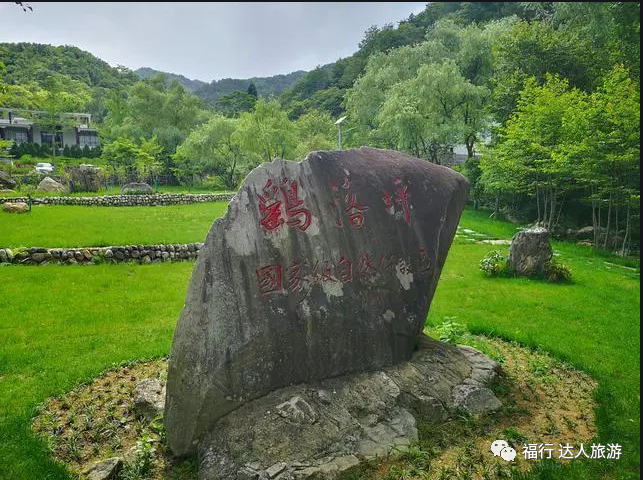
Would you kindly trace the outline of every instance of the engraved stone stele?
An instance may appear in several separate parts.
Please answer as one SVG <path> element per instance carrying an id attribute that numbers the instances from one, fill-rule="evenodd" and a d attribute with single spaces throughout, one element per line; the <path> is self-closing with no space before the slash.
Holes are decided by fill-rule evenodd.
<path id="1" fill-rule="evenodd" d="M 216 421 L 242 405 L 285 386 L 374 370 L 410 360 L 418 344 L 437 283 L 466 201 L 467 181 L 455 171 L 397 152 L 363 147 L 354 151 L 312 152 L 301 163 L 279 160 L 254 168 L 230 203 L 226 215 L 215 222 L 207 236 L 192 275 L 183 311 L 176 328 L 169 363 L 165 418 L 169 445 L 176 456 L 195 452 L 199 441 L 212 429 Z"/>

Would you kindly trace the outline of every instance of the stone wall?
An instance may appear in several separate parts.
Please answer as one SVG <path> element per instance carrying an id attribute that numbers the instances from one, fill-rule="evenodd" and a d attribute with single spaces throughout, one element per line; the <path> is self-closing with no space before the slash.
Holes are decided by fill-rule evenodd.
<path id="1" fill-rule="evenodd" d="M 139 245 L 96 247 L 62 248 L 22 248 L 18 249 L 0 248 L 0 263 L 8 263 L 34 265 L 51 263 L 68 264 L 88 264 L 108 262 L 122 263 L 127 262 L 136 262 L 142 264 L 189 260 L 195 260 L 203 243 L 190 243 L 188 244 L 153 245 Z"/>
<path id="2" fill-rule="evenodd" d="M 230 201 L 234 194 L 222 193 L 217 194 L 164 194 L 142 195 L 111 195 L 88 197 L 55 196 L 49 197 L 33 197 L 31 202 L 35 205 L 73 205 L 96 206 L 157 206 L 222 201 Z M 28 197 L 0 197 L 0 203 L 9 202 L 28 202 Z"/>

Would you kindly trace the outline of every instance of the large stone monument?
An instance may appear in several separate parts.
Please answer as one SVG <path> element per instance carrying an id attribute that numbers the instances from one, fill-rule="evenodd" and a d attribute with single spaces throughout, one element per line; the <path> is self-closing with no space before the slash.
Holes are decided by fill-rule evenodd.
<path id="1" fill-rule="evenodd" d="M 363 147 L 357 150 L 312 153 L 301 163 L 277 160 L 253 169 L 230 204 L 226 215 L 214 223 L 200 252 L 188 290 L 185 306 L 175 332 L 169 364 L 165 417 L 168 443 L 177 456 L 205 449 L 198 446 L 229 413 L 284 387 L 362 372 L 372 372 L 410 360 L 422 342 L 422 332 L 432 298 L 466 200 L 467 181 L 453 170 L 396 152 Z M 452 376 L 451 387 L 471 378 L 472 367 L 463 359 L 461 373 Z M 295 401 L 282 409 L 308 412 Z"/>

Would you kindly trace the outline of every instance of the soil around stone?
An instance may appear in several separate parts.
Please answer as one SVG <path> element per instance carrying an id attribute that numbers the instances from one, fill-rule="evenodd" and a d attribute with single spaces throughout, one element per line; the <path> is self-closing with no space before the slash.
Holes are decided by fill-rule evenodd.
<path id="1" fill-rule="evenodd" d="M 409 479 L 461 478 L 459 473 L 468 472 L 467 478 L 503 478 L 515 470 L 526 471 L 536 465 L 535 460 L 525 460 L 522 454 L 524 444 L 554 444 L 556 452 L 559 444 L 589 447 L 596 434 L 593 393 L 597 386 L 596 382 L 585 373 L 575 370 L 546 354 L 525 349 L 516 344 L 490 338 L 468 337 L 465 341 L 502 364 L 503 375 L 494 392 L 505 406 L 493 414 L 457 417 L 440 424 L 418 423 L 419 441 L 407 448 L 351 468 L 344 478 L 375 479 L 393 478 L 390 473 L 401 472 Z M 134 392 L 139 382 L 150 378 L 165 382 L 168 362 L 161 360 L 131 364 L 114 369 L 60 397 L 50 398 L 43 403 L 33 422 L 33 430 L 47 442 L 55 459 L 63 463 L 76 478 L 84 479 L 89 468 L 102 460 L 118 457 L 123 459 L 123 467 L 117 475 L 117 480 L 140 479 L 162 480 L 179 479 L 192 480 L 197 478 L 196 460 L 175 461 L 166 445 L 162 419 L 157 418 L 150 421 L 136 415 L 134 407 Z M 497 439 L 504 439 L 518 452 L 514 462 L 506 462 L 490 453 L 490 444 Z"/>

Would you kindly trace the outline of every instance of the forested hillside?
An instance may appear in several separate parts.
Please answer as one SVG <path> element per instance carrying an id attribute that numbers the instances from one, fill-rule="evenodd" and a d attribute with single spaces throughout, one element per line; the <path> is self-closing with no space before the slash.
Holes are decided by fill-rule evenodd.
<path id="1" fill-rule="evenodd" d="M 178 80 L 180 84 L 188 90 L 188 91 L 193 92 L 207 84 L 207 82 L 195 79 L 195 80 L 190 79 L 182 75 L 172 73 L 162 72 L 149 67 L 143 67 L 137 69 L 133 72 L 143 79 L 151 77 L 159 73 L 165 74 L 168 78 Z"/>
<path id="2" fill-rule="evenodd" d="M 255 85 L 258 95 L 263 98 L 271 98 L 280 94 L 289 88 L 305 75 L 305 71 L 296 71 L 286 74 L 281 74 L 269 77 L 255 77 L 247 79 L 238 79 L 226 78 L 219 80 L 214 80 L 210 83 L 202 86 L 195 91 L 195 94 L 201 98 L 207 105 L 215 105 L 220 98 L 235 91 L 246 91 L 252 83 Z"/>
<path id="3" fill-rule="evenodd" d="M 26 84 L 35 82 L 41 86 L 45 85 L 52 73 L 57 73 L 83 83 L 89 87 L 120 88 L 130 85 L 139 79 L 134 73 L 125 68 L 115 68 L 90 53 L 73 46 L 57 46 L 29 43 L 0 43 L 0 58 L 5 65 L 4 82 L 11 84 Z"/>

